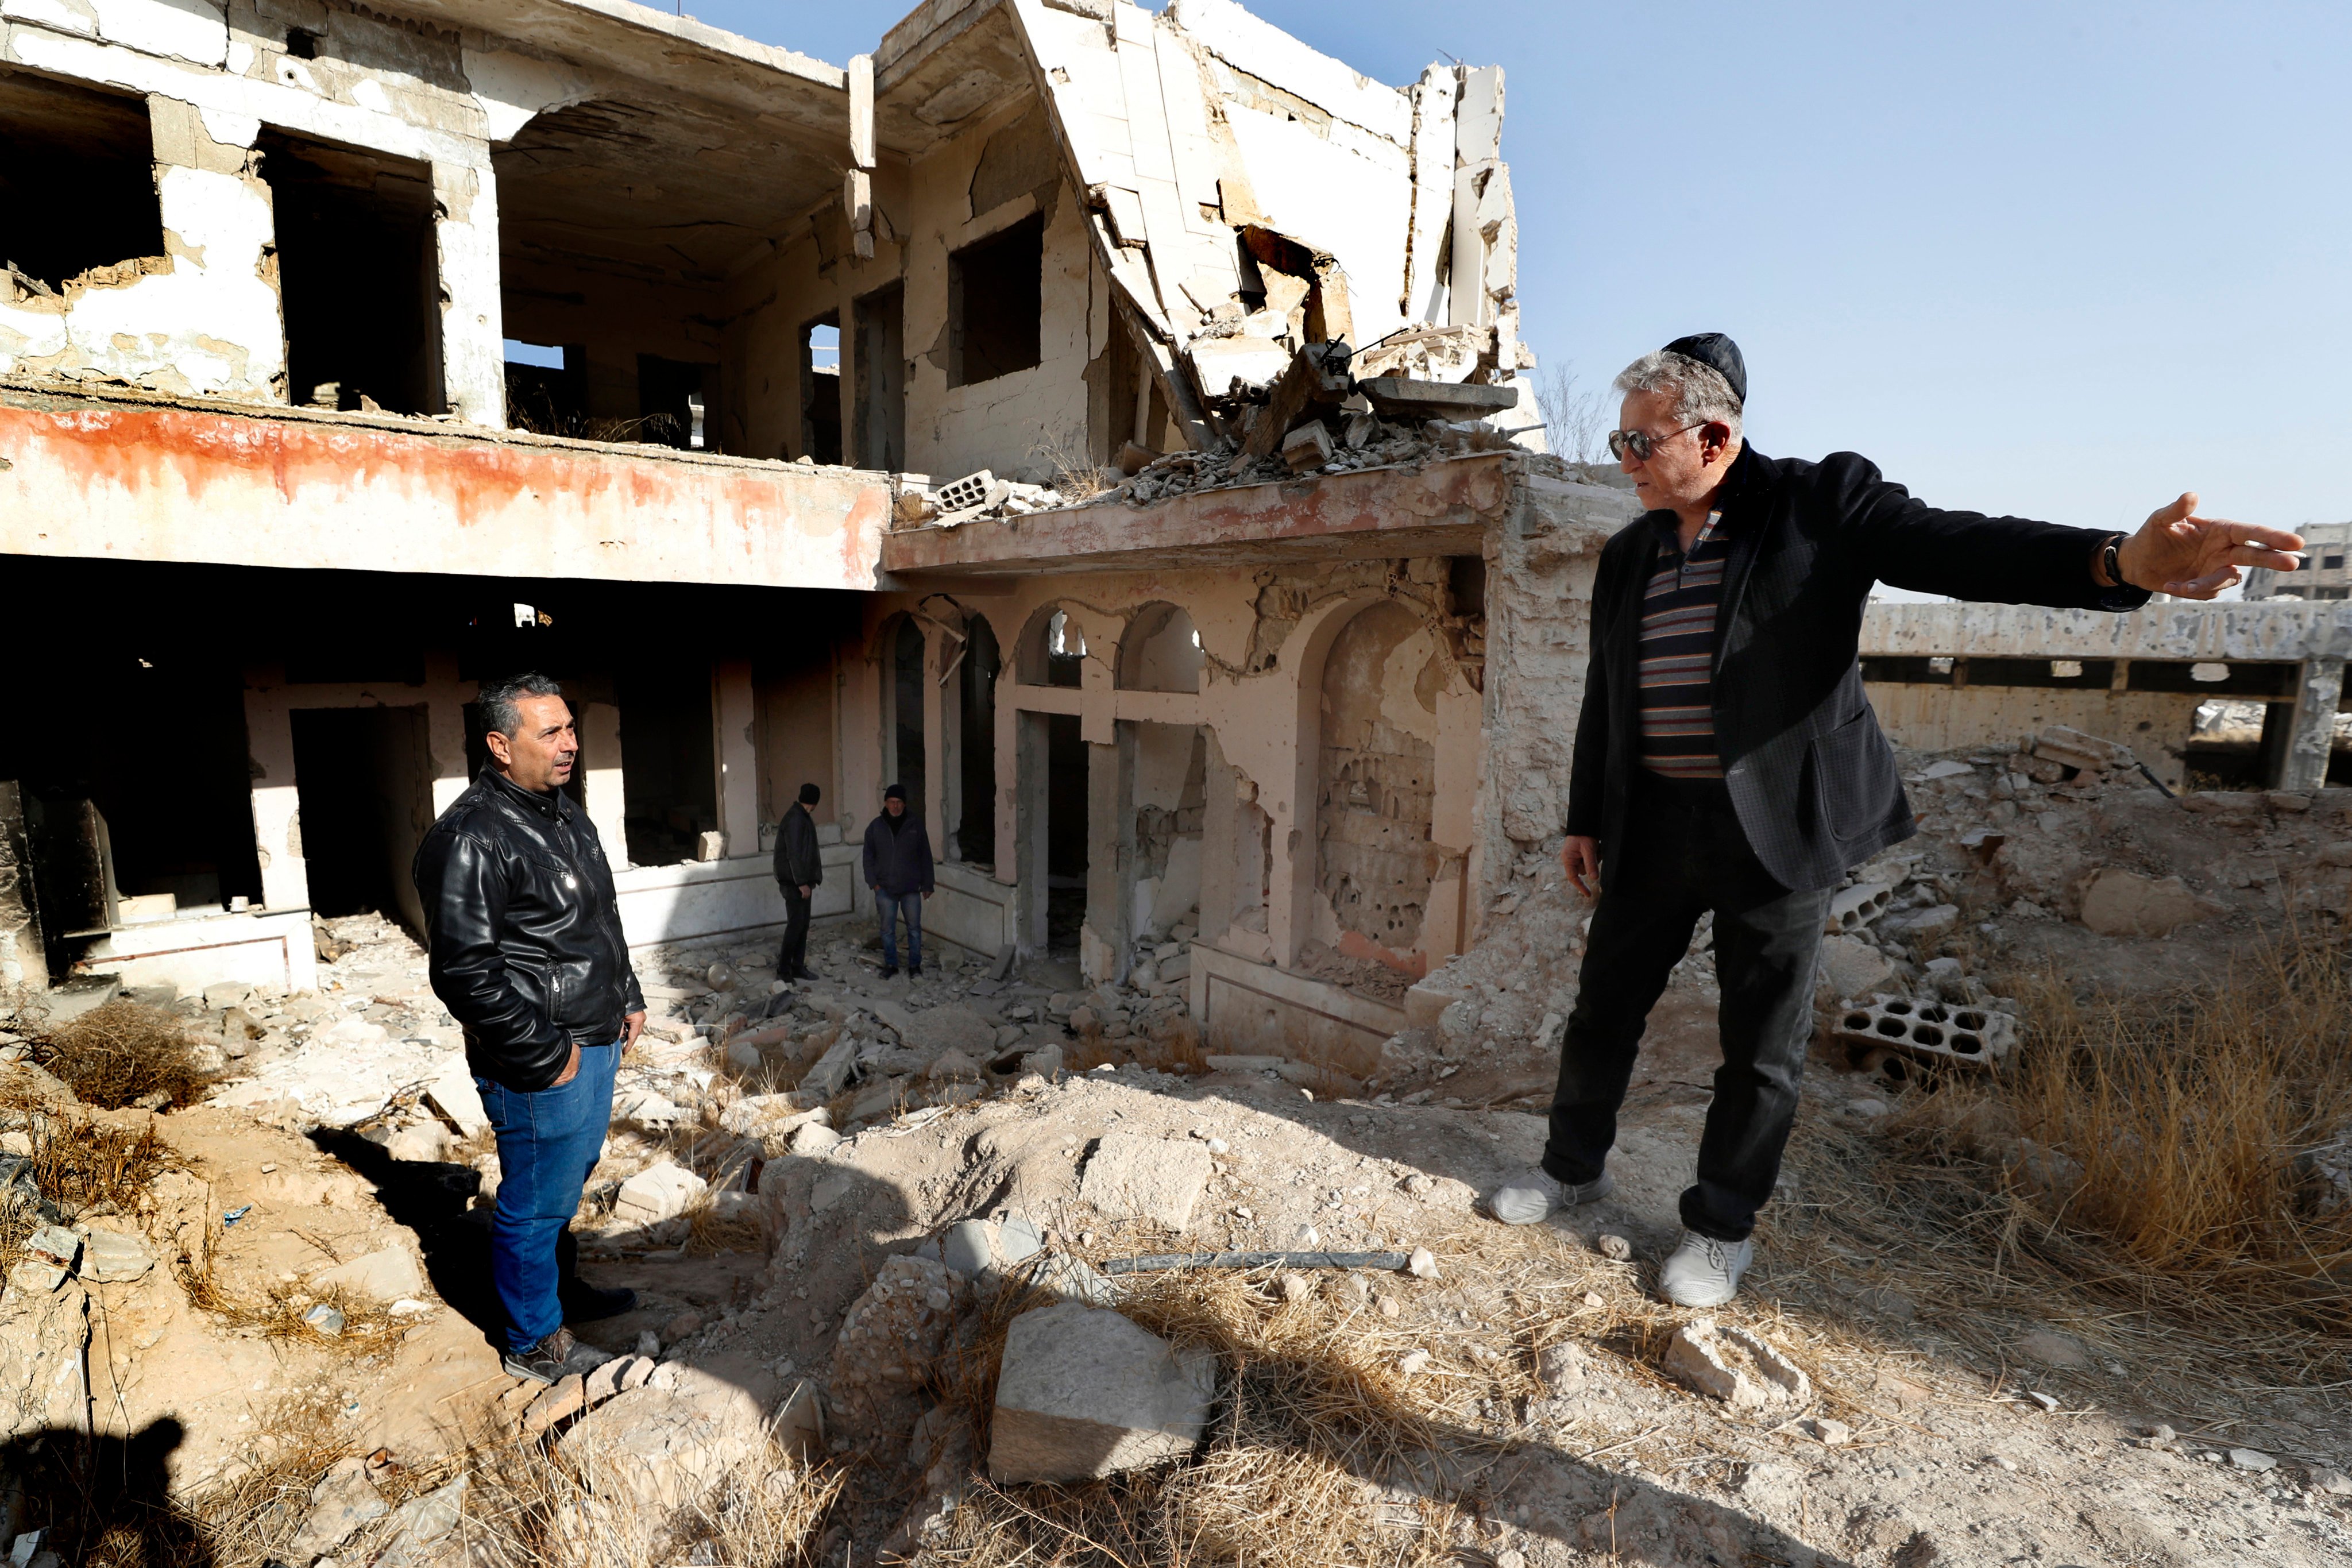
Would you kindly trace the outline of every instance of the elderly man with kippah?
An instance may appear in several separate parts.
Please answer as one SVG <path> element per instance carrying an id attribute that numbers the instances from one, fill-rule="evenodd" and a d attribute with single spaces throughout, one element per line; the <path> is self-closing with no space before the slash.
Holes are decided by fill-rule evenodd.
<path id="1" fill-rule="evenodd" d="M 2119 612 L 2139 608 L 2156 593 L 2210 599 L 2252 566 L 2294 571 L 2302 540 L 2285 531 L 2197 516 L 2195 494 L 2182 494 L 2127 535 L 1928 507 L 1851 451 L 1815 461 L 1769 458 L 1743 441 L 1746 364 L 1730 338 L 1702 332 L 1641 357 L 1615 380 L 1624 401 L 1609 445 L 1647 510 L 1603 547 L 1593 591 L 1590 665 L 1574 747 L 1562 863 L 1579 893 L 1597 897 L 1539 1166 L 1488 1197 L 1495 1218 L 1518 1225 L 1607 1196 L 1613 1185 L 1605 1165 L 1645 1021 L 1703 913 L 1713 912 L 1721 1056 L 1691 1185 L 1679 1201 L 1685 1237 L 1661 1270 L 1661 1291 L 1679 1306 L 1711 1307 L 1730 1300 L 1752 1259 L 1755 1216 L 1773 1191 L 1798 1101 L 1828 898 L 1852 868 L 1916 831 L 1895 758 L 1867 703 L 1856 658 L 1863 612 L 1874 582 L 1956 598 Z"/>

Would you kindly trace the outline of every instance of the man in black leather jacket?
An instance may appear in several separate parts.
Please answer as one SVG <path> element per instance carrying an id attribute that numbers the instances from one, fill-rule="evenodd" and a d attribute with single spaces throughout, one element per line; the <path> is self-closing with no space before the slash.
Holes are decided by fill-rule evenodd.
<path id="1" fill-rule="evenodd" d="M 493 1283 L 507 1318 L 504 1366 L 510 1374 L 551 1383 L 596 1352 L 578 1347 L 563 1325 L 629 1310 L 632 1291 L 598 1291 L 571 1277 L 569 1228 L 609 1127 L 616 1059 L 644 1026 L 646 1008 L 620 926 L 613 875 L 592 822 L 561 788 L 572 776 L 579 747 L 571 713 L 552 679 L 526 673 L 479 691 L 491 763 L 438 819 L 420 845 L 412 872 L 428 922 L 430 979 L 436 994 L 464 1029 L 468 1062 L 497 1138 L 501 1176 L 492 1226 Z"/>
<path id="2" fill-rule="evenodd" d="M 1610 446 L 1648 510 L 1603 547 L 1592 589 L 1591 659 L 1575 742 L 1561 860 L 1579 893 L 1600 884 L 1540 1165 L 1489 1196 L 1490 1213 L 1517 1225 L 1609 1195 L 1606 1161 L 1646 1019 L 1704 912 L 1712 912 L 1722 1059 L 1697 1155 L 1696 1181 L 1680 1200 L 1685 1237 L 1660 1271 L 1661 1291 L 1678 1305 L 1704 1309 L 1729 1300 L 1752 1257 L 1751 1229 L 1776 1181 L 1797 1105 L 1826 905 L 1847 869 L 1916 830 L 1893 754 L 1871 714 L 1855 658 L 1864 610 L 1874 582 L 1966 599 L 2127 612 L 2157 592 L 2210 599 L 2251 565 L 2294 571 L 2301 539 L 2281 531 L 2199 517 L 2186 493 L 2128 535 L 1929 508 L 1850 451 L 1815 462 L 1769 458 L 1743 443 L 1746 365 L 1730 339 L 1711 332 L 1682 339 L 1634 363 L 1616 382 L 1625 399 Z"/>
<path id="3" fill-rule="evenodd" d="M 804 783 L 799 789 L 796 803 L 786 809 L 780 823 L 772 866 L 787 910 L 787 921 L 777 965 L 777 978 L 785 982 L 815 978 L 806 967 L 806 947 L 814 890 L 822 882 L 823 869 L 815 825 L 809 808 L 821 800 L 821 790 L 814 783 Z"/>

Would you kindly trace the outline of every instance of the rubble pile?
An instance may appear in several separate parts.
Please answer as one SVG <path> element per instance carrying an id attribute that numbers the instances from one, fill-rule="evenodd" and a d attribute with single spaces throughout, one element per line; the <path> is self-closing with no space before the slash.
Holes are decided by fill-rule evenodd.
<path id="1" fill-rule="evenodd" d="M 1437 458 L 1515 449 L 1517 430 L 1499 427 L 1494 419 L 1517 405 L 1517 389 L 1448 376 L 1465 368 L 1448 352 L 1470 329 L 1405 331 L 1360 354 L 1344 342 L 1308 343 L 1296 351 L 1285 374 L 1267 383 L 1234 377 L 1228 391 L 1210 403 L 1225 433 L 1203 449 L 1157 454 L 1130 442 L 1115 465 L 1063 480 L 1059 488 L 1006 480 L 985 469 L 932 489 L 920 476 L 904 476 L 896 514 L 898 526 L 952 528 L 980 519 L 1005 519 L 1066 507 L 1139 506 L 1192 491 L 1420 463 Z M 1534 424 L 1536 416 L 1523 411 L 1520 423 Z"/>

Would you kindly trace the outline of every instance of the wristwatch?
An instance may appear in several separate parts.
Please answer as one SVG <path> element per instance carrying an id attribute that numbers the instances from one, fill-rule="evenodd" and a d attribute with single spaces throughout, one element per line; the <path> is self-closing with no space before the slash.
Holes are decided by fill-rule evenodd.
<path id="1" fill-rule="evenodd" d="M 2110 534 L 2098 554 L 2100 568 L 2113 587 L 2122 588 L 2129 586 L 2121 574 L 2119 560 L 2120 546 L 2128 536 L 2121 532 Z"/>

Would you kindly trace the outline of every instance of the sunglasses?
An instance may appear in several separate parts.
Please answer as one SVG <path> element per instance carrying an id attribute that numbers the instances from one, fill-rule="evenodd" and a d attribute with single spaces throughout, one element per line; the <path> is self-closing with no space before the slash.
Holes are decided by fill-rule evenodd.
<path id="1" fill-rule="evenodd" d="M 1659 445 L 1690 430 L 1701 428 L 1707 422 L 1702 421 L 1655 438 L 1643 432 L 1617 430 L 1610 432 L 1606 438 L 1607 447 L 1612 458 L 1622 460 L 1629 452 L 1638 460 L 1647 461 Z"/>

